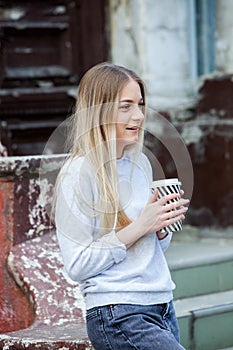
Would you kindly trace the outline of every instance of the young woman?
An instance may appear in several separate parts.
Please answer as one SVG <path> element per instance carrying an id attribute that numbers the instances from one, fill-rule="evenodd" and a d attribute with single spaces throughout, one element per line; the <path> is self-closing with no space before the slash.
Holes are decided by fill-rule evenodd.
<path id="1" fill-rule="evenodd" d="M 66 270 L 72 279 L 79 282 L 86 304 L 86 316 L 88 336 L 96 350 L 129 350 L 133 349 L 148 350 L 152 349 L 167 350 L 184 349 L 179 343 L 179 331 L 172 302 L 174 286 L 164 254 L 171 240 L 171 234 L 165 234 L 160 231 L 168 225 L 184 219 L 188 200 L 182 199 L 183 191 L 179 200 L 169 204 L 172 199 L 177 199 L 178 195 L 172 194 L 158 200 L 157 190 L 152 196 L 149 188 L 152 180 L 151 164 L 142 151 L 144 114 L 145 110 L 145 89 L 142 80 L 131 70 L 109 63 L 102 63 L 90 69 L 81 80 L 78 93 L 73 129 L 71 156 L 61 170 L 57 190 L 56 211 L 55 216 L 58 238 Z"/>

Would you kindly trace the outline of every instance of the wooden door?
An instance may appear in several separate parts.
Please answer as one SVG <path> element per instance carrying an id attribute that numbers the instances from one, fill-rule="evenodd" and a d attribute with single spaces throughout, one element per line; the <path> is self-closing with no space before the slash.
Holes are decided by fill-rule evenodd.
<path id="1" fill-rule="evenodd" d="M 56 126 L 70 114 L 75 100 L 76 89 L 81 76 L 91 66 L 108 58 L 106 22 L 106 0 L 0 0 L 0 102 L 1 138 L 7 147 L 9 155 L 40 154 L 43 150 L 44 144 Z"/>

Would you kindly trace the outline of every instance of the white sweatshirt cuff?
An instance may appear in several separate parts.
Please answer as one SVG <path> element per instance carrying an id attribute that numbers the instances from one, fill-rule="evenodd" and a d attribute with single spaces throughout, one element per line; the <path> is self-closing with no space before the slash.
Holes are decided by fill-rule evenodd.
<path id="1" fill-rule="evenodd" d="M 172 237 L 172 233 L 169 233 L 166 237 L 160 240 L 159 241 L 160 244 L 163 251 L 164 253 L 167 250 L 170 244 Z"/>

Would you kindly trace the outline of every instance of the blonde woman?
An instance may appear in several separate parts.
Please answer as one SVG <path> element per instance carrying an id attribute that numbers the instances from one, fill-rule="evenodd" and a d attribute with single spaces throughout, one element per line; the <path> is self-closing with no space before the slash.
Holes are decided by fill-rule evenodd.
<path id="1" fill-rule="evenodd" d="M 56 210 L 55 217 L 59 243 L 67 273 L 73 280 L 78 281 L 86 303 L 87 332 L 95 350 L 129 350 L 133 349 L 148 350 L 152 349 L 167 350 L 184 349 L 179 343 L 179 331 L 172 303 L 174 284 L 172 280 L 164 254 L 170 243 L 171 235 L 162 233 L 161 229 L 168 225 L 184 219 L 188 201 L 181 198 L 172 204 L 167 203 L 178 196 L 173 194 L 159 200 L 157 191 L 151 196 L 149 186 L 152 179 L 151 165 L 142 151 L 144 115 L 145 109 L 145 89 L 142 80 L 131 70 L 108 63 L 102 63 L 92 68 L 85 74 L 80 83 L 74 119 L 71 156 L 61 170 L 57 192 Z M 170 210 L 175 208 L 175 216 L 171 217 Z"/>

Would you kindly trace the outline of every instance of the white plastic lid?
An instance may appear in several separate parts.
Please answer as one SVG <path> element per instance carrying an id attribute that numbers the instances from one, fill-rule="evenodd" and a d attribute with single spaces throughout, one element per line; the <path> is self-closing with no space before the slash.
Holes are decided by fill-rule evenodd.
<path id="1" fill-rule="evenodd" d="M 175 185 L 179 185 L 180 187 L 181 183 L 178 178 L 171 178 L 169 179 L 164 179 L 153 181 L 151 184 L 151 188 L 164 187 L 164 186 Z"/>

